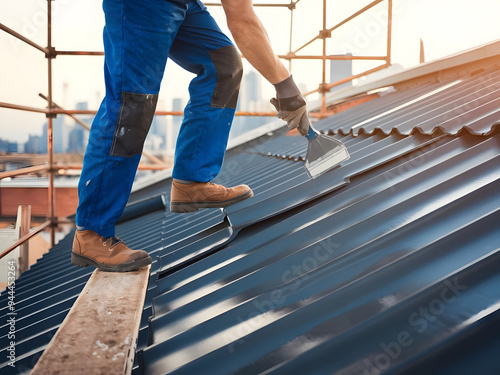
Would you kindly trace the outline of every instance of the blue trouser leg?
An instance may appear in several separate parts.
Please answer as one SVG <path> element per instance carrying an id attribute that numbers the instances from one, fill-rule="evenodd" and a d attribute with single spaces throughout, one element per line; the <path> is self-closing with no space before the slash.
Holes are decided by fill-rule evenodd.
<path id="1" fill-rule="evenodd" d="M 170 51 L 169 58 L 185 69 L 197 75 L 191 82 L 189 87 L 190 99 L 184 111 L 184 115 L 176 145 L 173 175 L 177 179 L 204 182 L 212 180 L 220 171 L 237 102 L 238 92 L 242 74 L 242 64 L 239 54 L 228 38 L 222 32 L 204 7 L 200 8 L 194 1 L 190 6 L 187 17 L 181 26 Z"/>
<path id="2" fill-rule="evenodd" d="M 178 163 L 178 178 L 205 181 L 214 177 L 220 169 L 234 110 L 241 73 L 241 63 L 235 56 L 235 52 L 228 39 L 222 34 L 209 14 L 198 3 L 185 0 L 104 0 L 103 5 L 106 18 L 106 26 L 104 31 L 106 95 L 92 124 L 79 185 L 79 206 L 77 210 L 76 224 L 79 228 L 92 230 L 106 237 L 114 236 L 114 224 L 122 213 L 128 199 L 142 151 L 143 145 L 153 117 L 160 85 L 168 55 L 186 69 L 196 72 L 197 76 L 190 85 L 191 98 L 186 111 L 179 140 L 182 159 Z M 240 63 L 235 67 L 223 63 L 232 60 Z M 183 37 L 187 45 L 183 51 Z"/>

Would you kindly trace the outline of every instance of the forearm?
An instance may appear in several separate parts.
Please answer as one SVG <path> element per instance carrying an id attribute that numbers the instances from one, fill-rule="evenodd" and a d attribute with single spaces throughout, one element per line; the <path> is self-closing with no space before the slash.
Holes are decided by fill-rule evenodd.
<path id="1" fill-rule="evenodd" d="M 253 7 L 251 0 L 221 0 L 226 16 L 228 25 L 237 46 L 243 55 L 258 72 L 271 83 L 274 84 L 281 82 L 290 76 L 288 71 L 272 49 L 266 30 L 255 13 Z"/>

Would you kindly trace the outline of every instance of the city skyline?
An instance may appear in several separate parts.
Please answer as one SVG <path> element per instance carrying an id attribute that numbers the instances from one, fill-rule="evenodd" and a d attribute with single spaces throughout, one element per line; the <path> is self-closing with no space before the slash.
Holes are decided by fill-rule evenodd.
<path id="1" fill-rule="evenodd" d="M 87 143 L 88 131 L 70 117 L 63 115 L 57 115 L 53 120 L 53 147 L 54 153 L 83 153 Z M 145 149 L 154 152 L 162 152 L 167 156 L 172 156 L 174 149 L 182 118 L 181 116 L 167 116 L 159 115 L 154 117 L 145 144 Z M 263 79 L 258 73 L 251 71 L 243 76 L 237 110 L 246 111 L 269 111 L 271 106 L 268 102 L 263 100 L 261 93 Z M 27 140 L 14 142 L 3 138 L 0 134 L 0 152 L 12 152 L 36 154 L 47 154 L 47 120 L 40 125 L 40 132 L 26 134 Z M 255 117 L 235 117 L 230 137 L 235 137 L 262 124 L 262 117 Z M 176 111 L 182 111 L 187 102 L 184 98 L 174 98 L 167 106 L 164 100 L 159 102 L 161 109 Z M 89 110 L 89 102 L 79 102 L 73 107 L 77 110 Z M 79 119 L 90 126 L 94 115 L 78 115 Z"/>
<path id="2" fill-rule="evenodd" d="M 478 2 L 471 0 L 393 0 L 392 62 L 406 68 L 418 65 L 420 38 L 424 43 L 427 60 L 432 60 L 498 39 L 500 33 L 493 28 L 483 26 L 496 23 L 495 17 L 500 11 L 500 4 L 494 0 L 482 0 L 479 7 Z M 47 70 L 44 55 L 6 33 L 0 31 L 0 47 L 4 53 L 0 71 L 0 102 L 4 102 L 40 108 L 46 107 L 46 102 L 37 95 L 47 90 Z M 67 0 L 53 0 L 53 45 L 59 50 L 77 50 L 102 51 L 102 27 L 104 22 L 100 0 L 89 0 L 85 2 L 71 2 Z M 60 56 L 53 61 L 54 75 L 53 94 L 54 101 L 69 109 L 73 109 L 76 103 L 86 101 L 91 109 L 96 109 L 104 94 L 102 66 L 103 62 L 102 56 L 86 57 Z M 327 40 L 328 52 L 332 54 L 383 54 L 385 46 L 387 1 L 383 1 L 361 17 L 334 31 L 333 38 Z M 0 3 L 0 22 L 31 39 L 39 45 L 46 45 L 46 2 L 39 0 L 26 0 L 21 7 L 13 7 L 7 3 Z M 43 115 L 0 108 L 0 138 L 21 142 L 28 141 L 28 135 L 40 131 Z M 298 3 L 294 16 L 293 47 L 297 48 L 318 33 L 322 19 L 322 0 L 303 0 Z M 287 54 L 289 45 L 289 11 L 285 8 L 277 9 L 267 7 L 255 9 L 266 27 L 276 53 Z M 176 97 L 188 98 L 188 82 L 193 77 L 170 61 L 166 68 L 160 96 L 167 104 Z M 315 89 L 320 81 L 321 73 L 319 62 L 294 61 L 291 66 L 294 77 L 308 89 Z M 332 26 L 367 4 L 369 0 L 354 0 L 350 2 L 328 1 L 327 28 Z M 222 7 L 209 7 L 210 11 L 224 32 L 228 33 Z M 321 42 L 317 41 L 302 51 L 307 54 L 319 54 L 321 49 Z M 266 82 L 261 89 L 266 102 L 273 94 L 273 86 Z M 354 61 L 353 68 L 354 74 L 367 68 L 367 61 Z M 250 71 L 250 65 L 245 61 L 245 71 Z"/>

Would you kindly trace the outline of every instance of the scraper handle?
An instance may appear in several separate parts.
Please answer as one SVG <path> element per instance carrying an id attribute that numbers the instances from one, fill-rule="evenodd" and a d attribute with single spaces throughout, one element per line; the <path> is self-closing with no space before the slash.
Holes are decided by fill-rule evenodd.
<path id="1" fill-rule="evenodd" d="M 313 128 L 312 124 L 310 124 L 308 131 L 306 135 L 306 137 L 309 141 L 314 139 L 320 134 L 317 130 Z"/>

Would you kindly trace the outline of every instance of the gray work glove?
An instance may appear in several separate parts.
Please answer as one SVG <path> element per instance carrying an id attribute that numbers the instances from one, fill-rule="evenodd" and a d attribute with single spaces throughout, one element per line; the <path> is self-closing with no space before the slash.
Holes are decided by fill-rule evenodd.
<path id="1" fill-rule="evenodd" d="M 273 98 L 269 101 L 273 104 L 277 111 L 277 117 L 281 119 L 287 123 L 290 130 L 297 128 L 299 132 L 302 136 L 306 136 L 310 123 L 307 113 L 306 103 L 300 91 L 294 81 L 292 75 L 290 77 L 275 85 L 277 98 Z"/>
<path id="2" fill-rule="evenodd" d="M 272 98 L 270 101 L 275 107 L 277 111 L 277 117 L 286 122 L 290 130 L 297 128 L 299 132 L 302 136 L 306 136 L 310 124 L 307 113 L 306 103 L 301 95 L 296 95 L 298 96 L 281 99 Z"/>

